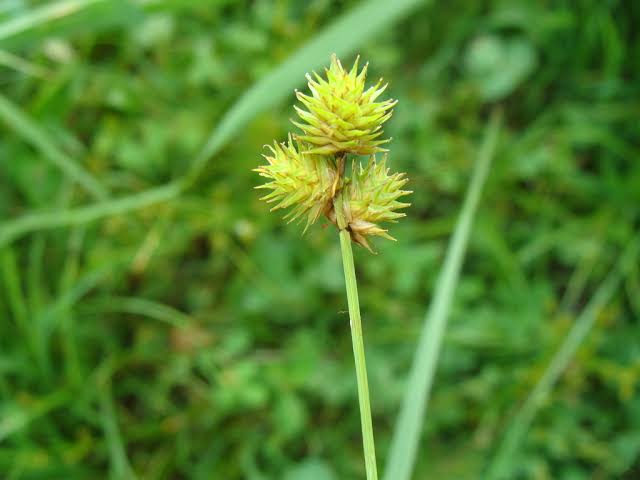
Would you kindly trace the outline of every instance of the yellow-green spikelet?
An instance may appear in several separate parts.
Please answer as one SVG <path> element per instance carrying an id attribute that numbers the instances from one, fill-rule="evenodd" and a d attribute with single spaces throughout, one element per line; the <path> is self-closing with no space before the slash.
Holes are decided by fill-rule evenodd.
<path id="1" fill-rule="evenodd" d="M 394 173 L 390 175 L 386 163 L 386 157 L 379 162 L 372 155 L 364 168 L 360 162 L 353 162 L 351 180 L 345 188 L 345 215 L 352 240 L 370 250 L 366 236 L 381 236 L 395 241 L 379 224 L 381 222 L 395 222 L 406 215 L 398 210 L 408 207 L 409 203 L 400 202 L 399 198 L 412 192 L 401 189 L 408 181 L 404 173 Z"/>
<path id="2" fill-rule="evenodd" d="M 307 144 L 311 153 L 334 155 L 344 153 L 350 153 L 364 155 L 371 154 L 385 150 L 380 146 L 391 140 L 379 138 L 383 135 L 382 126 L 391 116 L 396 100 L 375 101 L 384 91 L 387 85 L 382 85 L 382 79 L 375 85 L 365 91 L 365 81 L 367 70 L 367 64 L 358 74 L 358 58 L 348 73 L 334 54 L 331 59 L 331 66 L 326 71 L 326 80 L 314 72 L 315 80 L 307 74 L 308 85 L 311 92 L 311 96 L 296 91 L 297 97 L 306 109 L 294 107 L 302 122 L 292 121 L 305 133 L 296 137 Z"/>
<path id="3" fill-rule="evenodd" d="M 302 152 L 294 146 L 291 135 L 287 143 L 280 143 L 274 142 L 274 146 L 267 145 L 270 151 L 270 155 L 263 155 L 269 164 L 254 169 L 262 176 L 272 180 L 255 188 L 262 189 L 271 189 L 270 193 L 260 199 L 269 203 L 278 202 L 270 211 L 294 206 L 294 208 L 283 217 L 291 222 L 306 214 L 306 228 L 317 220 L 319 216 L 327 211 L 332 205 L 332 200 L 335 195 L 338 179 L 334 168 L 328 163 L 326 159 L 310 153 Z"/>

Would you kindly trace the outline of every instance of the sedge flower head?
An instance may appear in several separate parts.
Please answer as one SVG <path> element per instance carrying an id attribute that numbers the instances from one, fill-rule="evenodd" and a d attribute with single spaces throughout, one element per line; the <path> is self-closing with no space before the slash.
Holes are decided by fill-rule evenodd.
<path id="1" fill-rule="evenodd" d="M 335 169 L 325 159 L 313 154 L 301 151 L 295 145 L 290 135 L 287 143 L 280 143 L 274 142 L 273 146 L 265 146 L 270 150 L 269 154 L 263 156 L 269 163 L 255 169 L 260 175 L 272 180 L 255 188 L 272 190 L 261 199 L 269 203 L 275 203 L 271 210 L 283 209 L 289 207 L 294 207 L 284 218 L 293 221 L 306 215 L 306 227 L 313 223 L 331 207 L 338 180 Z"/>
<path id="2" fill-rule="evenodd" d="M 386 164 L 386 157 L 379 162 L 372 155 L 365 167 L 359 162 L 352 163 L 352 173 L 350 181 L 345 188 L 345 198 L 344 202 L 345 218 L 353 241 L 371 250 L 366 238 L 368 236 L 380 236 L 392 240 L 396 240 L 388 234 L 388 230 L 381 227 L 379 223 L 386 222 L 394 223 L 400 218 L 407 215 L 398 211 L 411 205 L 398 199 L 413 192 L 401 189 L 408 181 L 404 173 L 391 173 Z"/>
<path id="3" fill-rule="evenodd" d="M 368 67 L 366 64 L 358 73 L 358 59 L 349 71 L 345 70 L 334 53 L 331 60 L 330 68 L 326 70 L 326 79 L 321 77 L 314 72 L 314 78 L 307 74 L 308 85 L 312 95 L 307 95 L 300 92 L 296 93 L 297 97 L 306 109 L 295 106 L 300 122 L 293 121 L 304 133 L 297 137 L 309 146 L 309 152 L 330 155 L 349 153 L 364 155 L 372 154 L 384 150 L 381 146 L 391 140 L 381 138 L 383 134 L 382 125 L 392 116 L 392 108 L 398 101 L 390 100 L 375 102 L 388 86 L 382 84 L 382 79 L 375 85 L 365 90 L 365 81 Z"/>
<path id="4" fill-rule="evenodd" d="M 334 54 L 324 79 L 315 74 L 315 81 L 308 76 L 311 96 L 297 92 L 297 96 L 307 110 L 295 107 L 302 122 L 294 122 L 305 134 L 295 136 L 295 144 L 290 133 L 287 143 L 274 143 L 264 157 L 268 163 L 254 170 L 270 181 L 256 188 L 270 190 L 262 199 L 273 204 L 272 210 L 292 208 L 285 216 L 289 221 L 306 219 L 306 229 L 323 215 L 341 230 L 349 232 L 352 241 L 370 250 L 368 238 L 376 236 L 394 240 L 381 224 L 395 221 L 406 215 L 399 211 L 411 205 L 399 200 L 410 192 L 402 189 L 408 181 L 403 173 L 390 173 L 386 156 L 380 161 L 376 161 L 375 154 L 384 150 L 381 146 L 390 140 L 382 139 L 382 124 L 392 115 L 393 100 L 375 102 L 386 87 L 378 84 L 365 90 L 366 66 L 358 72 L 358 59 L 349 72 L 345 70 Z M 344 174 L 349 155 L 365 155 L 371 156 L 363 165 L 358 159 L 353 159 L 350 177 Z"/>

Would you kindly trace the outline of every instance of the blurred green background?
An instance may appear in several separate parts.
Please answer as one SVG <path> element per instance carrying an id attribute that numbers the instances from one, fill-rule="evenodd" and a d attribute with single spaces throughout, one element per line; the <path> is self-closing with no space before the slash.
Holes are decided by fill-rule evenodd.
<path id="1" fill-rule="evenodd" d="M 513 419 L 612 267 L 619 282 L 598 309 L 567 369 L 539 407 L 508 466 L 508 479 L 639 479 L 640 471 L 640 270 L 637 258 L 615 271 L 618 254 L 633 241 L 640 211 L 640 14 L 637 2 L 609 0 L 551 1 L 310 1 L 66 0 L 54 2 L 0 0 L 0 479 L 244 479 L 325 480 L 364 479 L 356 388 L 338 241 L 335 229 L 316 225 L 304 236 L 258 200 L 256 167 L 264 144 L 285 137 L 293 116 L 294 88 L 304 88 L 303 72 L 324 67 L 335 50 L 348 65 L 357 53 L 370 62 L 370 79 L 385 78 L 398 105 L 385 131 L 393 136 L 391 167 L 408 173 L 413 193 L 407 219 L 391 228 L 398 243 L 376 241 L 377 255 L 356 251 L 379 465 L 384 466 L 417 340 L 491 111 L 501 109 L 503 124 L 455 296 L 419 450 L 414 479 L 481 479 Z"/>

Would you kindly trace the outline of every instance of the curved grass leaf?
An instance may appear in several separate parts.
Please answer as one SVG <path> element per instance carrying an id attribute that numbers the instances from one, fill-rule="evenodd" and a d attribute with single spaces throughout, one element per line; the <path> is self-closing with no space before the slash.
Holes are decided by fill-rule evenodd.
<path id="1" fill-rule="evenodd" d="M 60 19 L 74 14 L 83 9 L 100 2 L 104 2 L 106 0 L 62 0 L 57 2 L 46 4 L 38 8 L 28 10 L 24 13 L 4 22 L 0 24 L 0 40 L 4 40 L 22 33 L 39 27 Z"/>
<path id="2" fill-rule="evenodd" d="M 514 416 L 493 459 L 488 468 L 485 478 L 489 480 L 511 478 L 510 469 L 519 446 L 534 419 L 537 412 L 566 368 L 580 346 L 592 328 L 599 314 L 611 299 L 620 286 L 627 270 L 637 263 L 638 250 L 640 249 L 640 238 L 636 238 L 621 255 L 617 263 L 598 289 L 590 301 L 574 322 L 573 326 L 566 336 L 562 344 L 553 357 L 542 376 L 530 393 L 522 406 Z"/>
<path id="3" fill-rule="evenodd" d="M 384 0 L 377 0 L 364 2 L 342 16 L 299 49 L 277 68 L 245 92 L 242 96 L 223 117 L 194 161 L 188 181 L 194 180 L 205 165 L 208 159 L 213 155 L 250 120 L 257 114 L 276 104 L 282 99 L 291 94 L 293 89 L 302 83 L 306 73 L 327 63 L 331 54 L 335 52 L 338 56 L 352 54 L 356 48 L 376 33 L 403 17 L 414 7 L 421 3 L 421 0 L 398 0 L 391 2 Z"/>
<path id="4" fill-rule="evenodd" d="M 44 2 L 41 6 L 20 8 L 19 12 L 0 22 L 0 43 L 3 48 L 21 48 L 29 45 L 38 46 L 44 38 L 58 37 L 67 38 L 79 32 L 94 33 L 110 27 L 128 24 L 133 24 L 141 19 L 142 11 L 138 2 L 131 0 L 60 0 L 53 2 Z"/>
<path id="5" fill-rule="evenodd" d="M 434 296 L 426 317 L 414 358 L 401 410 L 395 428 L 385 473 L 384 480 L 409 480 L 413 470 L 431 388 L 436 370 L 439 353 L 447 323 L 448 314 L 459 276 L 474 216 L 477 210 L 483 186 L 487 177 L 494 153 L 500 125 L 500 114 L 493 112 L 466 195 L 463 207 L 447 250 L 445 261 L 439 276 Z"/>
<path id="6" fill-rule="evenodd" d="M 89 222 L 111 215 L 123 213 L 176 197 L 195 180 L 210 158 L 248 122 L 256 115 L 284 98 L 302 79 L 305 72 L 326 63 L 331 53 L 348 54 L 374 34 L 398 20 L 421 2 L 420 0 L 398 0 L 394 3 L 383 0 L 372 0 L 362 4 L 347 13 L 326 28 L 272 72 L 249 89 L 228 111 L 212 132 L 204 146 L 193 162 L 189 172 L 183 182 L 159 187 L 140 193 L 83 207 L 56 212 L 31 214 L 6 223 L 0 227 L 0 246 L 6 244 L 27 233 L 41 229 L 53 228 Z M 0 27 L 0 38 L 8 32 L 5 25 Z M 39 17 L 23 23 L 27 25 L 41 21 Z"/>
<path id="7" fill-rule="evenodd" d="M 100 183 L 87 171 L 81 167 L 79 163 L 61 151 L 42 129 L 34 122 L 17 106 L 0 94 L 0 118 L 23 138 L 32 145 L 47 159 L 57 167 L 72 180 L 77 182 L 88 192 L 97 199 L 104 199 L 108 196 L 106 191 Z"/>
<path id="8" fill-rule="evenodd" d="M 181 190 L 177 183 L 171 183 L 166 185 L 148 190 L 129 196 L 97 203 L 83 207 L 59 211 L 28 214 L 0 225 L 0 247 L 9 243 L 29 232 L 40 230 L 87 223 L 98 219 L 131 211 L 169 200 L 178 196 Z"/>
<path id="9" fill-rule="evenodd" d="M 123 297 L 117 296 L 106 298 L 94 303 L 91 307 L 101 312 L 111 312 L 126 313 L 145 317 L 162 322 L 177 328 L 184 328 L 193 323 L 192 317 L 168 305 L 166 305 L 143 298 L 133 297 Z"/>

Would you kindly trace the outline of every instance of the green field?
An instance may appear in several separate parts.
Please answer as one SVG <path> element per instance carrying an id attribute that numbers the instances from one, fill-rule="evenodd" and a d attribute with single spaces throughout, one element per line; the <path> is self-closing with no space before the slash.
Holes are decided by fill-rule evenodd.
<path id="1" fill-rule="evenodd" d="M 399 99 L 385 133 L 391 136 L 389 165 L 410 177 L 407 217 L 390 229 L 397 241 L 373 240 L 376 255 L 354 245 L 379 469 L 383 480 L 516 479 L 547 480 L 640 479 L 640 4 L 631 0 L 529 1 L 311 0 L 54 0 L 0 0 L 0 480 L 83 479 L 359 480 L 365 478 L 355 374 L 338 234 L 328 221 L 319 221 L 305 232 L 260 201 L 260 177 L 251 170 L 263 163 L 264 145 L 285 138 L 294 117 L 295 89 L 306 91 L 305 72 L 323 72 L 335 51 L 349 67 L 357 55 L 369 63 L 370 83 L 382 77 L 390 84 L 383 97 Z M 434 373 L 428 404 L 417 384 Z M 410 375 L 422 331 L 428 347 Z M 404 401 L 406 424 L 393 434 Z M 402 456 L 417 447 L 414 469 Z"/>

